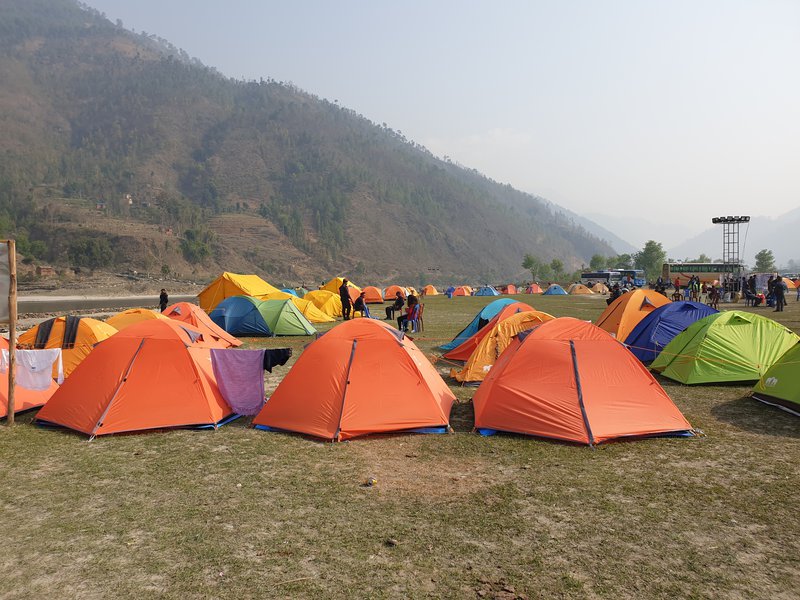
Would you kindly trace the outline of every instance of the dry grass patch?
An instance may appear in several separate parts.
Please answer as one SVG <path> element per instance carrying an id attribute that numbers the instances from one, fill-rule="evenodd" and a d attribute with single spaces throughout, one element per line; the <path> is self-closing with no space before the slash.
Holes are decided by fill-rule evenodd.
<path id="1" fill-rule="evenodd" d="M 462 402 L 453 407 L 452 424 L 457 433 L 446 435 L 386 435 L 334 445 L 299 436 L 255 431 L 243 419 L 215 431 L 175 431 L 107 437 L 88 442 L 83 436 L 33 427 L 27 414 L 12 432 L 0 427 L 0 459 L 4 471 L 0 497 L 0 516 L 5 524 L 0 592 L 4 598 L 59 597 L 207 597 L 508 598 L 525 597 L 600 598 L 792 598 L 799 586 L 800 529 L 795 516 L 800 452 L 800 420 L 746 398 L 747 386 L 686 387 L 663 379 L 663 385 L 693 425 L 706 431 L 705 438 L 659 439 L 609 444 L 593 449 L 508 435 L 484 438 L 472 433 L 471 387 L 452 387 Z M 489 299 L 428 298 L 426 302 L 426 329 L 415 341 L 428 354 L 459 331 Z M 605 305 L 600 298 L 523 297 L 551 314 L 595 318 Z M 293 346 L 296 359 L 308 339 L 247 340 L 249 346 Z M 287 369 L 279 366 L 266 382 L 272 390 Z M 787 319 L 797 318 L 797 308 L 789 305 Z M 363 487 L 367 477 L 376 477 L 377 486 Z"/>

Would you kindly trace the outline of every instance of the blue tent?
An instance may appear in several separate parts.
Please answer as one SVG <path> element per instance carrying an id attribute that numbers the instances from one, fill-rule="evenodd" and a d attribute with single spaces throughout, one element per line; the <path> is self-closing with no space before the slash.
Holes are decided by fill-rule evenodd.
<path id="1" fill-rule="evenodd" d="M 568 295 L 566 291 L 558 284 L 552 284 L 544 291 L 543 295 Z"/>
<path id="2" fill-rule="evenodd" d="M 299 297 L 298 293 L 293 289 L 287 288 L 285 288 L 281 290 L 282 292 L 290 294 L 296 297 Z"/>
<path id="3" fill-rule="evenodd" d="M 483 286 L 473 295 L 478 296 L 498 296 L 501 294 L 492 286 Z"/>
<path id="4" fill-rule="evenodd" d="M 239 336 L 307 335 L 315 334 L 316 330 L 313 326 L 294 305 L 290 299 L 262 301 L 256 298 L 248 296 L 234 296 L 225 299 L 215 307 L 209 316 L 213 322 L 229 333 Z"/>
<path id="5" fill-rule="evenodd" d="M 502 298 L 489 303 L 478 313 L 470 324 L 458 334 L 455 337 L 452 341 L 439 347 L 446 351 L 454 349 L 473 335 L 490 321 L 495 316 L 500 312 L 504 306 L 518 301 L 510 298 Z"/>
<path id="6" fill-rule="evenodd" d="M 652 362 L 664 347 L 676 336 L 694 322 L 719 311 L 703 304 L 697 302 L 677 301 L 662 306 L 648 313 L 635 327 L 627 337 L 624 344 L 639 360 L 646 364 Z"/>

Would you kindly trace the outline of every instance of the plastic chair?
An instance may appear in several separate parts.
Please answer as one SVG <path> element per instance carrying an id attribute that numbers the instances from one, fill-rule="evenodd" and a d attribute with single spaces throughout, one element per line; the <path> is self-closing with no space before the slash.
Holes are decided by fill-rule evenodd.
<path id="1" fill-rule="evenodd" d="M 424 308 L 424 304 L 417 305 L 418 310 L 416 310 L 412 315 L 413 318 L 409 319 L 408 322 L 412 332 L 424 331 L 424 322 L 423 318 Z"/>

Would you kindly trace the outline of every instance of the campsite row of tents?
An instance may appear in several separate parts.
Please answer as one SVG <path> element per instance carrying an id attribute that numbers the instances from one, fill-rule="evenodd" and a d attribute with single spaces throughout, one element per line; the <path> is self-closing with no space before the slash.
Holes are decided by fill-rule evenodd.
<path id="1" fill-rule="evenodd" d="M 667 377 L 686 384 L 759 381 L 752 395 L 761 399 L 770 394 L 770 402 L 781 405 L 800 402 L 800 367 L 791 375 L 790 365 L 797 367 L 799 337 L 783 325 L 757 314 L 740 311 L 721 312 L 697 302 L 672 302 L 660 294 L 647 290 L 636 290 L 615 300 L 594 323 L 642 364 Z M 491 303 L 482 309 L 471 323 L 450 342 L 442 346 L 444 359 L 463 363 L 462 367 L 451 369 L 451 376 L 461 383 L 476 384 L 486 380 L 516 337 L 521 338 L 554 318 L 524 303 L 503 299 Z M 787 392 L 792 385 L 799 389 L 792 394 Z"/>
<path id="2" fill-rule="evenodd" d="M 660 295 L 638 289 L 612 303 L 595 324 L 567 317 L 557 318 L 510 298 L 501 298 L 484 307 L 447 347 L 447 360 L 462 360 L 464 368 L 452 374 L 459 380 L 481 382 L 474 398 L 476 430 L 484 434 L 504 431 L 592 445 L 617 438 L 693 434 L 689 424 L 629 344 L 652 342 L 657 362 L 666 354 L 674 357 L 662 371 L 667 376 L 683 364 L 701 363 L 700 376 L 725 374 L 723 381 L 759 380 L 753 396 L 778 404 L 798 403 L 798 335 L 758 315 L 736 311 L 721 313 L 685 303 L 672 303 Z M 220 390 L 220 381 L 211 366 L 211 353 L 238 343 L 197 307 L 175 305 L 159 316 L 120 314 L 116 319 L 122 330 L 108 336 L 78 363 L 61 387 L 55 386 L 36 421 L 71 428 L 91 436 L 168 427 L 217 427 L 236 416 Z M 394 431 L 447 431 L 454 396 L 443 379 L 414 343 L 397 330 L 377 320 L 359 319 L 340 324 L 308 345 L 252 422 L 259 429 L 295 432 L 331 440 L 342 440 L 367 434 Z M 238 297 L 237 302 L 256 306 L 269 300 Z M 294 304 L 284 298 L 282 311 L 300 315 Z M 63 331 L 82 327 L 64 320 Z M 55 319 L 47 335 L 58 337 Z M 34 332 L 34 344 L 46 337 Z M 192 325 L 191 314 L 204 315 Z M 637 329 L 649 317 L 649 327 Z M 686 328 L 679 325 L 697 316 Z"/>

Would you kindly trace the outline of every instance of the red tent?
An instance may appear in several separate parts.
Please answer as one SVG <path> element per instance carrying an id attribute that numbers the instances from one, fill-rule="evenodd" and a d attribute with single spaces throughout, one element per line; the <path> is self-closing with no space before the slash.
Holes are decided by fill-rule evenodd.
<path id="1" fill-rule="evenodd" d="M 216 426 L 234 413 L 220 393 L 213 373 L 210 352 L 211 345 L 204 341 L 201 332 L 190 326 L 170 319 L 144 321 L 130 326 L 99 344 L 94 350 L 75 370 L 37 415 L 37 420 L 70 428 L 92 436 L 151 429 L 186 426 Z"/>
<path id="2" fill-rule="evenodd" d="M 546 322 L 535 329 L 517 336 L 499 358 L 474 396 L 475 426 L 478 430 L 513 432 L 586 444 L 595 444 L 621 437 L 689 433 L 691 426 L 647 369 L 638 359 L 606 332 L 591 324 L 574 318 L 564 317 Z"/>
<path id="3" fill-rule="evenodd" d="M 230 347 L 239 347 L 242 343 L 240 340 L 227 332 L 212 321 L 208 314 L 197 305 L 186 302 L 182 302 L 174 304 L 166 309 L 163 314 L 171 319 L 191 325 L 204 333 L 205 336 L 215 339 Z"/>
<path id="4" fill-rule="evenodd" d="M 338 441 L 379 432 L 404 431 L 426 428 L 447 428 L 451 406 L 456 399 L 439 374 L 420 350 L 399 331 L 380 321 L 365 319 L 355 319 L 338 325 L 308 346 L 253 421 L 257 427 L 302 433 L 329 440 Z"/>

